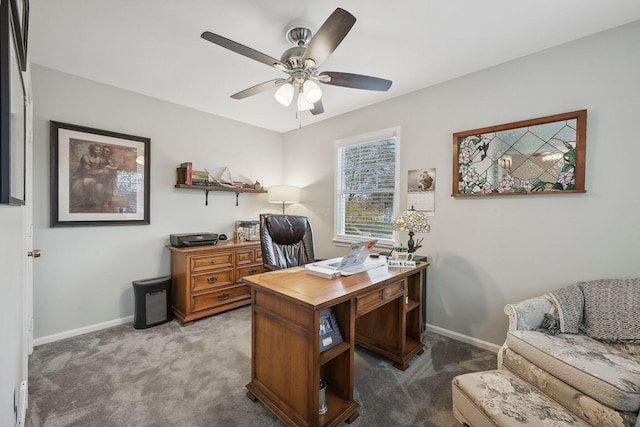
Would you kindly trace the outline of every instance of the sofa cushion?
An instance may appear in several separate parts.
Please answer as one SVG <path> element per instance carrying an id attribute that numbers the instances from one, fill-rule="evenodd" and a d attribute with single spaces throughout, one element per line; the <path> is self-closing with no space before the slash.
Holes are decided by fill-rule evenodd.
<path id="1" fill-rule="evenodd" d="M 563 333 L 577 334 L 583 332 L 583 323 L 584 297 L 581 288 L 575 285 L 568 286 L 547 294 L 548 298 L 552 300 L 557 311 L 557 316 L 559 320 L 560 332 Z"/>
<path id="2" fill-rule="evenodd" d="M 640 279 L 609 279 L 577 283 L 583 291 L 585 305 L 584 312 L 587 335 L 595 339 L 613 342 L 633 341 L 640 342 Z"/>
<path id="3" fill-rule="evenodd" d="M 553 336 L 535 331 L 516 331 L 508 331 L 506 342 L 507 346 L 531 362 L 585 394 L 604 404 L 621 411 L 638 411 L 640 407 L 640 360 L 584 335 L 561 334 Z"/>
<path id="4" fill-rule="evenodd" d="M 638 419 L 636 411 L 618 411 L 586 395 L 532 363 L 508 347 L 504 352 L 502 368 L 512 372 L 541 391 L 562 406 L 594 426 L 621 427 L 634 427 Z"/>
<path id="5" fill-rule="evenodd" d="M 460 421 L 476 427 L 495 426 L 505 427 L 528 426 L 552 426 L 557 427 L 582 426 L 587 427 L 587 423 L 571 413 L 551 399 L 506 370 L 493 370 L 489 371 L 467 373 L 454 377 L 452 381 L 452 395 L 454 416 Z"/>

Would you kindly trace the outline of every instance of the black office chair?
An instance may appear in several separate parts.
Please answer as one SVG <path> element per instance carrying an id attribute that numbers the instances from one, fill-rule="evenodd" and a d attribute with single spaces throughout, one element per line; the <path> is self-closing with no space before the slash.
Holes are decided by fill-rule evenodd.
<path id="1" fill-rule="evenodd" d="M 260 233 L 262 254 L 265 271 L 270 271 L 302 265 L 315 261 L 315 255 L 312 229 L 307 217 L 291 215 L 267 214 L 260 214 Z"/>

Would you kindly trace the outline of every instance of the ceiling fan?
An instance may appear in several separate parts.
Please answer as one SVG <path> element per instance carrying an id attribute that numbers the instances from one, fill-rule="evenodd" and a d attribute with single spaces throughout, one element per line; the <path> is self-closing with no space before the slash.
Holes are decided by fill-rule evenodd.
<path id="1" fill-rule="evenodd" d="M 314 35 L 310 29 L 304 26 L 295 26 L 287 31 L 286 36 L 288 41 L 294 45 L 283 53 L 280 60 L 216 34 L 206 31 L 201 34 L 202 38 L 227 49 L 287 73 L 288 77 L 271 80 L 254 86 L 231 95 L 232 99 L 243 99 L 277 87 L 274 96 L 278 102 L 285 106 L 290 105 L 296 94 L 298 111 L 308 110 L 315 115 L 324 112 L 322 101 L 322 92 L 317 82 L 330 85 L 377 91 L 386 91 L 391 87 L 392 81 L 375 77 L 341 72 L 322 72 L 318 69 L 342 41 L 355 23 L 356 18 L 344 9 L 337 8 L 328 18 Z"/>

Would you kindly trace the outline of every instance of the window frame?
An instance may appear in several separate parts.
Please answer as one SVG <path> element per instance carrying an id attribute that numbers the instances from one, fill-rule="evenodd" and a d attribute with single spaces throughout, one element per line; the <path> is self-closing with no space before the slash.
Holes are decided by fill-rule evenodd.
<path id="1" fill-rule="evenodd" d="M 340 161 L 339 156 L 339 149 L 345 147 L 376 142 L 387 139 L 395 139 L 396 146 L 395 159 L 395 165 L 393 197 L 393 212 L 397 212 L 399 207 L 400 195 L 400 163 L 401 131 L 400 127 L 396 126 L 359 135 L 338 139 L 334 142 L 334 214 L 333 243 L 339 246 L 346 246 L 352 243 L 370 239 L 365 236 L 360 237 L 344 234 L 345 219 L 340 213 L 345 211 L 341 207 L 342 203 L 341 201 L 343 174 L 339 166 Z M 395 238 L 395 232 L 393 232 L 389 239 L 378 238 L 377 247 L 390 249 L 394 246 Z"/>

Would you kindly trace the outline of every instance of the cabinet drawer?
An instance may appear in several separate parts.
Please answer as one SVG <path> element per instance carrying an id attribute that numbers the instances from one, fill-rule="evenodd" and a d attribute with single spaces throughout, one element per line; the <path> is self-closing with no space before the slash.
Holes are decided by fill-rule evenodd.
<path id="1" fill-rule="evenodd" d="M 242 278 L 248 276 L 257 274 L 261 273 L 265 270 L 264 269 L 263 265 L 255 265 L 251 266 L 243 267 L 237 269 L 237 273 L 236 282 L 241 282 Z"/>
<path id="2" fill-rule="evenodd" d="M 194 292 L 217 288 L 223 286 L 228 286 L 233 284 L 233 272 L 230 268 L 223 270 L 215 270 L 192 275 L 191 279 L 191 291 Z"/>
<path id="3" fill-rule="evenodd" d="M 262 253 L 260 248 L 252 248 L 245 250 L 238 250 L 236 253 L 236 263 L 238 266 L 247 264 L 256 263 L 262 263 Z"/>
<path id="4" fill-rule="evenodd" d="M 248 249 L 244 250 L 240 250 L 236 251 L 236 263 L 239 267 L 241 265 L 253 263 L 253 249 Z"/>
<path id="5" fill-rule="evenodd" d="M 248 286 L 236 286 L 229 288 L 223 289 L 205 294 L 194 296 L 192 296 L 192 312 L 195 312 L 212 308 L 226 304 L 230 302 L 248 298 L 250 295 Z"/>
<path id="6" fill-rule="evenodd" d="M 221 252 L 220 253 L 216 253 L 199 256 L 195 256 L 191 257 L 190 268 L 191 272 L 200 271 L 206 269 L 216 268 L 231 267 L 233 266 L 233 252 Z"/>

